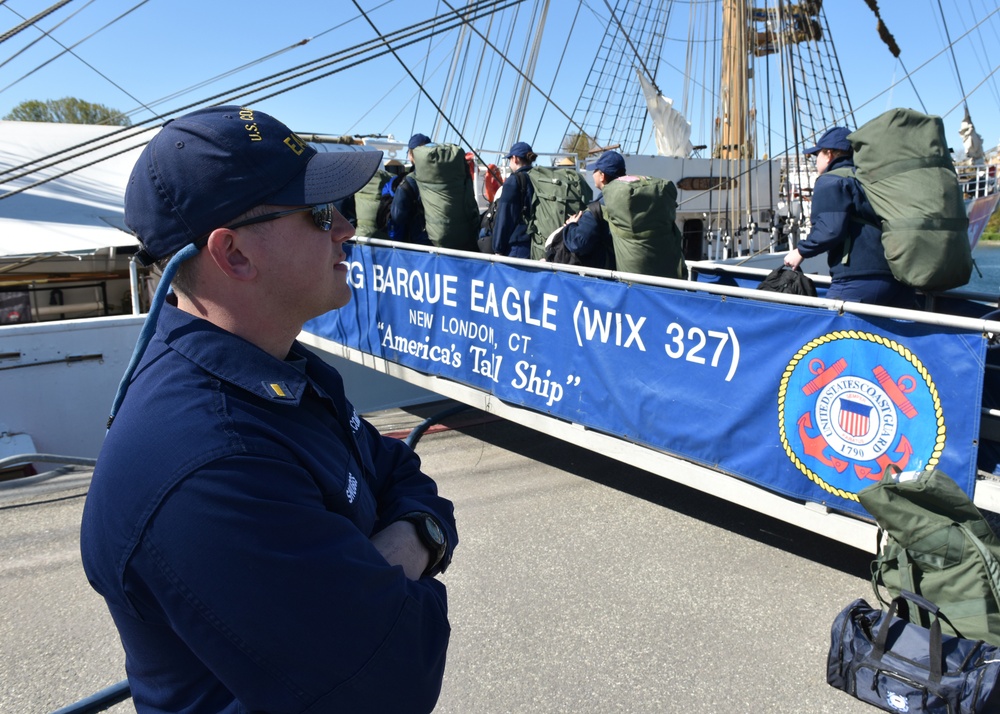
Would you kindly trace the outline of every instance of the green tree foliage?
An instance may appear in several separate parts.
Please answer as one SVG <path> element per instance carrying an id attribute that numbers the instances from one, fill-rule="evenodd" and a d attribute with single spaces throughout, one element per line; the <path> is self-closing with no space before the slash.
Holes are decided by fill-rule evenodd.
<path id="1" fill-rule="evenodd" d="M 28 100 L 14 107 L 10 113 L 2 118 L 6 120 L 82 124 L 96 124 L 130 126 L 132 122 L 124 113 L 106 106 L 71 97 L 67 97 L 56 100 Z"/>

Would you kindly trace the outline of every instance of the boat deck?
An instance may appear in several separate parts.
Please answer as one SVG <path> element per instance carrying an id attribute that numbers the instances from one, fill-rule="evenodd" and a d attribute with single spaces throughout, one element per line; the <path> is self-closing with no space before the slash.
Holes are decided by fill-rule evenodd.
<path id="1" fill-rule="evenodd" d="M 449 589 L 452 638 L 447 671 L 437 712 L 452 714 L 528 712 L 555 713 L 771 711 L 866 712 L 871 709 L 825 684 L 825 667 L 830 627 L 837 612 L 858 596 L 871 600 L 867 554 L 526 428 L 476 411 L 465 411 L 428 430 L 416 445 L 427 471 L 437 478 L 442 493 L 454 500 L 461 539 L 453 564 L 443 579 Z M 0 712 L 44 713 L 66 706 L 124 679 L 124 658 L 110 617 L 84 578 L 78 555 L 78 527 L 90 473 L 78 471 L 30 487 L 0 489 L 2 515 L 0 617 Z M 404 435 L 426 417 L 453 405 L 439 403 L 368 415 L 383 432 Z M 114 706 L 112 712 L 135 711 L 130 700 Z"/>

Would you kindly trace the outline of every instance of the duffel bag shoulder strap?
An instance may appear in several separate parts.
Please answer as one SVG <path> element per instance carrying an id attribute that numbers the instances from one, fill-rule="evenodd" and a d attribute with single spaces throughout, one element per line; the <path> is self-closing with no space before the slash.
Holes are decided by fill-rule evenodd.
<path id="1" fill-rule="evenodd" d="M 895 562 L 899 580 L 899 590 L 919 593 L 914 571 L 915 567 L 906 549 L 881 528 L 877 530 L 876 559 L 872 564 L 872 585 L 876 597 L 883 606 L 888 606 L 893 598 L 899 596 L 886 585 L 883 574 L 890 563 Z M 882 595 L 881 587 L 885 587 L 889 591 L 892 598 L 887 599 Z M 885 545 L 881 544 L 884 536 L 886 540 Z"/>
<path id="2" fill-rule="evenodd" d="M 989 548 L 971 528 L 963 522 L 960 526 L 965 535 L 974 546 L 979 555 L 982 560 L 986 570 L 990 587 L 997 605 L 1000 606 L 1000 563 Z"/>

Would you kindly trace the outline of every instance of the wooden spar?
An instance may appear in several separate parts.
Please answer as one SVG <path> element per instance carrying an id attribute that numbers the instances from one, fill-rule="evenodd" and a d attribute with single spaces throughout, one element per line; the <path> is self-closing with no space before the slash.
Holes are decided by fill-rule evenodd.
<path id="1" fill-rule="evenodd" d="M 750 112 L 748 83 L 749 35 L 749 14 L 746 0 L 723 0 L 723 37 L 721 71 L 720 103 L 716 149 L 714 153 L 717 158 L 732 159 L 750 158 L 753 154 L 751 135 L 747 123 Z"/>

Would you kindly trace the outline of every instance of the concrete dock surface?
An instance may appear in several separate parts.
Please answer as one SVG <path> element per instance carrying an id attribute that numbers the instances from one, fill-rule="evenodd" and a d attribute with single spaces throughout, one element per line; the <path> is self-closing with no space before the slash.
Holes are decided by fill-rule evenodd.
<path id="1" fill-rule="evenodd" d="M 867 575 L 871 556 L 520 426 L 469 409 L 428 430 L 416 445 L 426 471 L 437 479 L 441 493 L 454 501 L 461 541 L 450 569 L 441 579 L 448 585 L 452 636 L 443 690 L 436 711 L 443 714 L 803 712 L 849 714 L 874 710 L 825 684 L 831 623 L 839 611 L 857 597 L 873 600 Z M 109 614 L 83 577 L 77 535 L 89 474 L 76 472 L 29 485 L 0 488 L 0 713 L 42 714 L 67 706 L 124 679 L 124 656 Z M 367 415 L 384 432 L 401 436 L 427 416 L 453 405 L 446 403 Z M 135 712 L 129 699 L 107 711 Z"/>

